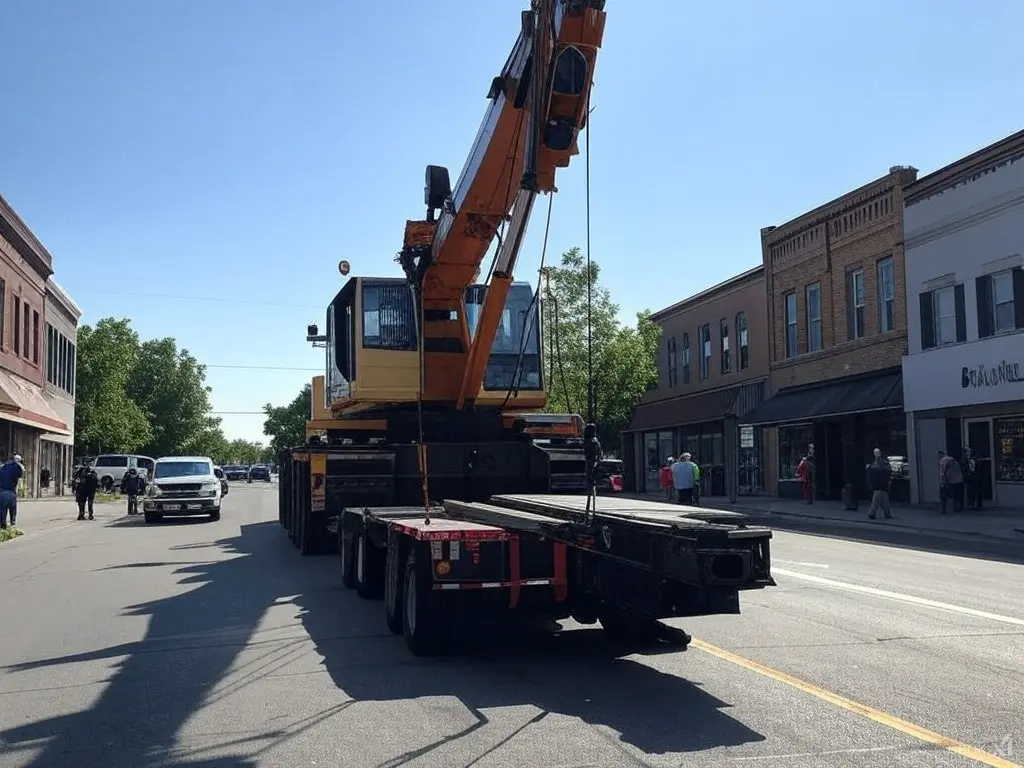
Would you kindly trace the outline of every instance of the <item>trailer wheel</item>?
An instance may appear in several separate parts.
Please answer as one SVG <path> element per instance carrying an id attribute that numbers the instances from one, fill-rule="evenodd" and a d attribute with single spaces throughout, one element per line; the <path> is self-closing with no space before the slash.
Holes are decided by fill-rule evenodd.
<path id="1" fill-rule="evenodd" d="M 354 551 L 355 559 L 354 568 L 355 572 L 356 590 L 360 597 L 367 599 L 376 599 L 381 596 L 382 580 L 382 575 L 379 565 L 380 555 L 370 541 L 364 530 L 356 535 Z"/>
<path id="2" fill-rule="evenodd" d="M 435 593 L 429 580 L 425 578 L 418 567 L 415 554 L 411 551 L 406 560 L 404 578 L 404 587 L 403 632 L 408 649 L 416 656 L 432 656 L 440 654 L 444 647 L 446 624 L 443 612 L 444 603 L 440 593 Z"/>
<path id="3" fill-rule="evenodd" d="M 404 576 L 401 557 L 402 549 L 400 536 L 392 532 L 390 536 L 386 555 L 384 601 L 385 605 L 385 615 L 387 627 L 393 634 L 400 635 L 404 634 L 404 621 L 403 617 L 404 607 Z"/>
<path id="4" fill-rule="evenodd" d="M 661 633 L 661 626 L 657 620 L 636 612 L 621 608 L 604 608 L 598 616 L 606 636 L 613 641 L 633 645 L 647 645 L 656 642 Z"/>
<path id="5" fill-rule="evenodd" d="M 338 538 L 339 557 L 342 583 L 345 589 L 353 589 L 357 586 L 355 568 L 354 546 L 355 542 L 354 537 L 349 534 L 339 533 Z"/>

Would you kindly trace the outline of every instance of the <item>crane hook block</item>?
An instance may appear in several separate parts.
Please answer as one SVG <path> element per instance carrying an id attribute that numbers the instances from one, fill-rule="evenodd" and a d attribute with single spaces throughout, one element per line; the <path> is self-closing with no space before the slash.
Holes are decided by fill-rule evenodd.
<path id="1" fill-rule="evenodd" d="M 440 210 L 451 194 L 451 187 L 448 169 L 442 166 L 427 165 L 425 175 L 424 204 L 431 210 Z"/>

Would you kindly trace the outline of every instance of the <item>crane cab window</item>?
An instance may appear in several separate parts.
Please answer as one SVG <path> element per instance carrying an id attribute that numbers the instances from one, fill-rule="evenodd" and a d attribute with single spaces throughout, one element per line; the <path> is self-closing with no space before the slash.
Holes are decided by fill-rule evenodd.
<path id="1" fill-rule="evenodd" d="M 416 326 L 414 308 L 410 288 L 404 280 L 391 283 L 366 281 L 362 287 L 362 340 L 364 349 L 411 350 L 416 349 Z"/>
<path id="2" fill-rule="evenodd" d="M 543 384 L 541 374 L 539 332 L 539 306 L 534 300 L 534 287 L 525 283 L 514 283 L 510 288 L 485 371 L 484 389 L 490 391 L 504 391 L 514 387 L 523 390 L 541 390 Z M 472 286 L 466 293 L 466 314 L 471 336 L 475 336 L 486 291 L 485 286 Z"/>

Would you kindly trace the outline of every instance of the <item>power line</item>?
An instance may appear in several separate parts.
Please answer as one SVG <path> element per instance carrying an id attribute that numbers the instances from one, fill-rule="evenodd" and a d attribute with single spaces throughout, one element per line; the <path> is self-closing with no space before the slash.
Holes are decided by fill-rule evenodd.
<path id="1" fill-rule="evenodd" d="M 261 410 L 259 411 L 212 411 L 206 412 L 210 415 L 259 415 L 264 416 L 267 414 Z"/>
<path id="2" fill-rule="evenodd" d="M 240 304 L 258 306 L 273 306 L 298 308 L 323 311 L 323 306 L 316 306 L 304 304 L 281 302 L 235 299 L 226 298 L 219 296 L 194 296 L 171 294 L 139 293 L 133 293 L 117 291 L 96 291 L 93 295 L 105 295 L 135 298 L 163 299 L 193 301 L 212 303 L 221 303 Z"/>

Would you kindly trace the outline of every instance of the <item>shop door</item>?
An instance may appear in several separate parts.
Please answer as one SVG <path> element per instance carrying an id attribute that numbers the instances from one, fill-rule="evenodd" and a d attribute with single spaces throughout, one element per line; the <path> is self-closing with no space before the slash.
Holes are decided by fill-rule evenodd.
<path id="1" fill-rule="evenodd" d="M 982 500 L 987 501 L 993 500 L 993 460 L 991 421 L 986 419 L 983 420 L 964 420 L 964 444 L 971 449 L 982 476 Z"/>

